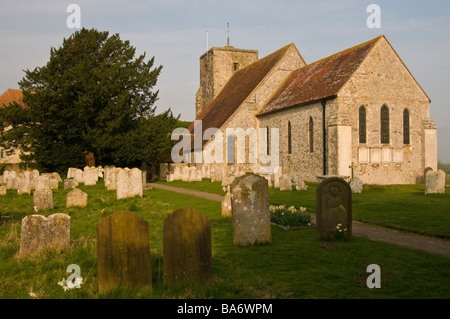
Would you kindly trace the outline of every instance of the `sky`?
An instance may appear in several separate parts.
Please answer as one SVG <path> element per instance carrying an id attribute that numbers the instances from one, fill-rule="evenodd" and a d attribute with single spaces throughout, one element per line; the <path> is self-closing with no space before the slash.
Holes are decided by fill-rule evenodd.
<path id="1" fill-rule="evenodd" d="M 430 113 L 438 128 L 438 160 L 450 164 L 450 107 L 447 102 L 447 91 L 450 87 L 450 0 L 419 1 L 343 0 L 290 1 L 282 0 L 208 0 L 107 0 L 14 0 L 0 0 L 0 94 L 10 88 L 19 88 L 18 82 L 23 78 L 25 70 L 45 65 L 49 58 L 51 46 L 56 48 L 77 29 L 69 28 L 67 21 L 72 12 L 65 12 L 69 4 L 77 4 L 80 9 L 81 27 L 119 34 L 122 40 L 128 40 L 136 49 L 136 54 L 146 54 L 146 58 L 155 57 L 155 64 L 164 66 L 156 87 L 159 92 L 156 112 L 160 113 L 170 108 L 181 120 L 192 121 L 195 116 L 195 94 L 199 86 L 199 58 L 208 48 L 226 46 L 228 35 L 231 45 L 237 48 L 258 50 L 260 59 L 290 43 L 294 43 L 307 64 L 384 34 L 415 78 L 431 99 Z M 369 28 L 366 21 L 373 11 L 367 12 L 367 8 L 371 3 L 380 7 L 380 28 Z"/>

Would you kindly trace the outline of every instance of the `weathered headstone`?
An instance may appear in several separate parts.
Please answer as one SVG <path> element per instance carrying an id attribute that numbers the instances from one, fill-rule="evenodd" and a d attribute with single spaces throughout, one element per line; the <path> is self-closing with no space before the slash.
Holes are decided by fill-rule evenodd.
<path id="1" fill-rule="evenodd" d="M 74 189 L 78 186 L 78 182 L 73 178 L 69 178 L 64 180 L 64 189 Z"/>
<path id="2" fill-rule="evenodd" d="M 231 195 L 229 191 L 227 191 L 226 196 L 225 194 L 224 198 L 221 203 L 221 216 L 224 217 L 231 217 L 232 215 L 231 199 Z"/>
<path id="3" fill-rule="evenodd" d="M 79 189 L 74 189 L 66 195 L 66 207 L 77 206 L 81 207 L 85 207 L 87 206 L 87 202 L 88 196 L 86 193 Z"/>
<path id="4" fill-rule="evenodd" d="M 87 185 L 96 185 L 96 184 L 98 180 L 98 170 L 95 168 L 85 168 L 83 175 L 84 184 Z"/>
<path id="5" fill-rule="evenodd" d="M 430 170 L 426 172 L 425 185 L 425 194 L 445 194 L 446 175 L 445 171 L 441 170 L 438 170 L 437 172 Z"/>
<path id="6" fill-rule="evenodd" d="M 119 169 L 117 168 L 113 168 L 109 170 L 109 171 L 107 179 L 105 179 L 105 183 L 107 190 L 116 190 L 117 188 L 117 173 Z M 106 184 L 106 180 L 108 180 L 108 181 Z"/>
<path id="7" fill-rule="evenodd" d="M 271 242 L 271 233 L 269 205 L 268 184 L 266 178 L 251 173 L 249 173 L 235 179 L 231 186 L 231 197 L 232 217 L 234 244 L 240 246 Z"/>
<path id="8" fill-rule="evenodd" d="M 196 168 L 194 167 L 190 167 L 189 170 L 189 182 L 197 181 L 196 180 Z"/>
<path id="9" fill-rule="evenodd" d="M 299 176 L 298 176 L 294 178 L 295 186 L 297 191 L 305 191 L 309 188 L 308 187 L 305 183 L 303 179 Z"/>
<path id="10" fill-rule="evenodd" d="M 166 173 L 166 181 L 169 182 L 173 182 L 174 180 L 174 174 L 172 173 Z"/>
<path id="11" fill-rule="evenodd" d="M 49 179 L 47 176 L 38 176 L 35 180 L 35 189 L 37 190 L 48 189 L 50 188 L 50 184 Z"/>
<path id="12" fill-rule="evenodd" d="M 70 216 L 66 214 L 61 214 L 59 213 L 48 216 L 47 218 L 41 215 L 31 215 L 22 219 L 20 245 L 20 254 L 21 256 L 34 254 L 44 248 L 63 249 L 70 247 Z"/>
<path id="13" fill-rule="evenodd" d="M 59 187 L 58 180 L 56 178 L 51 178 L 48 180 L 49 188 L 53 190 L 59 189 L 57 188 Z"/>
<path id="14" fill-rule="evenodd" d="M 120 199 L 130 197 L 138 196 L 143 197 L 143 189 L 142 174 L 141 170 L 137 168 L 130 169 L 132 170 L 126 169 L 119 169 L 117 172 L 117 185 L 116 189 L 117 193 L 117 199 Z"/>
<path id="15" fill-rule="evenodd" d="M 212 277 L 212 259 L 211 236 L 211 228 L 209 220 L 202 214 L 195 209 L 191 208 L 181 208 L 168 216 L 164 221 L 163 228 L 164 282 L 170 285 L 174 285 L 188 281 L 198 282 L 202 282 Z"/>
<path id="16" fill-rule="evenodd" d="M 356 177 L 355 177 L 351 179 L 349 183 L 352 191 L 352 193 L 362 193 L 363 186 L 363 182 L 360 178 Z"/>
<path id="17" fill-rule="evenodd" d="M 84 183 L 84 179 L 83 172 L 81 169 L 75 169 L 73 173 L 74 175 L 74 179 L 79 183 Z"/>
<path id="18" fill-rule="evenodd" d="M 292 191 L 292 180 L 290 176 L 286 174 L 282 174 L 279 179 L 279 187 L 280 191 Z"/>
<path id="19" fill-rule="evenodd" d="M 120 286 L 133 286 L 152 285 L 151 259 L 149 239 L 148 224 L 142 217 L 128 211 L 118 211 L 102 219 L 97 226 L 97 254 L 98 276 L 98 292 L 102 294 Z"/>
<path id="20" fill-rule="evenodd" d="M 7 193 L 7 189 L 5 185 L 0 185 L 0 195 L 6 195 Z"/>
<path id="21" fill-rule="evenodd" d="M 31 193 L 31 183 L 29 179 L 27 178 L 22 178 L 19 183 L 18 192 L 18 194 L 26 194 L 30 195 Z"/>
<path id="22" fill-rule="evenodd" d="M 352 234 L 352 191 L 349 184 L 340 178 L 334 177 L 323 180 L 318 186 L 316 192 L 316 234 L 318 240 L 329 240 L 335 238 L 336 232 L 337 231 L 336 227 L 341 224 L 340 229 L 342 230 L 346 229 L 343 237 L 350 238 Z"/>
<path id="23" fill-rule="evenodd" d="M 49 209 L 53 209 L 53 194 L 51 189 L 49 188 L 41 188 L 43 189 L 36 190 L 33 192 L 34 202 L 34 210 L 36 211 Z"/>

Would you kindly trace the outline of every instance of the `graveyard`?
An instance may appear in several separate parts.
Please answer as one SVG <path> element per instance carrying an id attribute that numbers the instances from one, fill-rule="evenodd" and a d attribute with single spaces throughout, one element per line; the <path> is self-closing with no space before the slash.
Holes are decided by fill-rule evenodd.
<path id="1" fill-rule="evenodd" d="M 239 228 L 243 233 L 248 222 L 241 218 L 238 227 L 234 225 L 233 218 L 222 216 L 220 202 L 146 186 L 136 190 L 128 187 L 129 196 L 120 196 L 102 177 L 95 182 L 76 186 L 62 180 L 52 187 L 52 205 L 36 212 L 33 191 L 20 193 L 15 189 L 7 189 L 0 202 L 0 298 L 29 299 L 96 299 L 100 298 L 135 299 L 171 299 L 175 298 L 204 299 L 370 299 L 429 298 L 448 299 L 450 295 L 450 259 L 437 255 L 370 240 L 356 236 L 340 240 L 317 240 L 316 225 L 287 230 L 272 224 L 263 230 L 266 236 L 264 240 L 237 243 L 233 235 Z M 449 186 L 443 194 L 424 194 L 424 184 L 411 185 L 364 185 L 363 192 L 352 195 L 352 216 L 353 220 L 408 232 L 450 240 Z M 48 223 L 59 224 L 64 230 L 70 221 L 70 238 L 66 233 L 61 247 L 45 247 L 31 255 L 21 251 L 22 220 L 37 214 Z M 131 264 L 122 282 L 128 285 L 110 288 L 103 283 L 113 275 L 98 271 L 105 262 L 117 262 L 104 257 L 114 255 L 114 244 L 109 243 L 108 238 L 120 246 L 120 236 L 114 238 L 115 229 L 123 229 L 134 235 L 131 245 L 143 247 L 132 259 L 144 261 Z M 270 204 L 303 207 L 313 214 L 317 211 L 316 196 L 318 184 L 306 182 L 307 189 L 302 191 L 267 188 L 267 194 L 258 200 L 264 208 Z M 225 196 L 222 182 L 205 178 L 200 181 L 158 181 L 157 184 L 194 189 Z M 79 265 L 82 278 L 80 288 L 64 289 L 60 283 L 70 275 L 65 269 L 72 264 Z M 365 269 L 373 263 L 381 267 L 381 289 L 369 289 L 365 283 L 369 275 Z M 191 242 L 199 242 L 202 248 L 193 267 L 183 265 L 182 251 L 190 249 Z M 242 201 L 253 196 L 252 191 L 241 185 L 231 184 L 230 192 L 234 190 Z M 186 275 L 185 268 L 194 269 L 191 276 L 181 282 L 176 281 Z M 78 198 L 73 205 L 68 205 L 69 199 Z M 149 270 L 145 275 L 137 269 Z M 117 260 L 125 258 L 119 254 Z"/>

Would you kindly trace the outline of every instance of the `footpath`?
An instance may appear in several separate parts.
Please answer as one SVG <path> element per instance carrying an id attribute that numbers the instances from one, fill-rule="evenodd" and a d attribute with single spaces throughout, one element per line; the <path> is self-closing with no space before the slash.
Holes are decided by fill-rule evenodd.
<path id="1" fill-rule="evenodd" d="M 353 235 L 366 238 L 372 240 L 386 243 L 417 250 L 450 258 L 450 241 L 447 241 L 435 238 L 405 233 L 387 228 L 366 224 L 356 221 L 352 221 L 352 231 Z M 220 202 L 223 200 L 224 196 L 195 190 L 152 183 L 148 183 L 147 185 L 152 187 L 180 193 Z M 315 224 L 315 216 L 313 216 L 313 221 Z"/>

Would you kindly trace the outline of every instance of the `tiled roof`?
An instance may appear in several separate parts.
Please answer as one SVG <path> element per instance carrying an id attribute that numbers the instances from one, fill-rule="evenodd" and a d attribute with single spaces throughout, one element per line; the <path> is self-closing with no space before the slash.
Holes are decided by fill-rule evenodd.
<path id="1" fill-rule="evenodd" d="M 341 87 L 347 82 L 379 39 L 384 36 L 380 36 L 374 39 L 343 51 L 298 69 L 291 74 L 277 91 L 259 115 L 263 115 L 279 111 L 291 107 L 309 103 L 336 96 Z"/>
<path id="2" fill-rule="evenodd" d="M 234 73 L 232 76 L 214 100 L 199 114 L 196 120 L 202 120 L 202 135 L 207 128 L 221 128 L 224 123 L 230 118 L 239 107 L 250 95 L 283 56 L 292 44 L 286 46 L 263 58 L 258 60 Z M 188 128 L 193 139 L 194 124 L 192 123 Z M 208 141 L 203 141 L 203 145 L 207 142 Z"/>
<path id="3" fill-rule="evenodd" d="M 22 90 L 18 89 L 7 89 L 0 97 L 0 107 L 4 107 L 9 105 L 10 103 L 15 102 L 22 106 L 25 106 L 22 99 L 23 99 L 23 95 Z"/>

